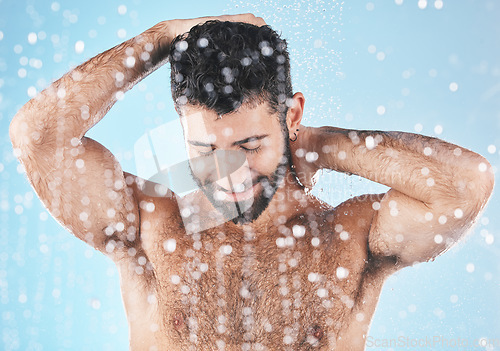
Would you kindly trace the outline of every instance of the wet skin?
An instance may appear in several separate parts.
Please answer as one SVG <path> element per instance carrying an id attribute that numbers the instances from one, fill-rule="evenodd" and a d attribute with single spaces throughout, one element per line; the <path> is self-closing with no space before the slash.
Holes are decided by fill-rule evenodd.
<path id="1" fill-rule="evenodd" d="M 141 245 L 133 256 L 124 255 L 118 260 L 126 309 L 130 324 L 132 348 L 139 350 L 152 348 L 175 350 L 217 350 L 220 344 L 227 350 L 240 350 L 246 343 L 257 349 L 280 349 L 299 350 L 320 349 L 361 350 L 384 278 L 397 267 L 392 259 L 374 260 L 368 254 L 368 234 L 373 215 L 372 203 L 382 198 L 376 195 L 350 200 L 335 209 L 307 194 L 287 165 L 286 174 L 258 217 L 241 223 L 229 220 L 221 225 L 198 232 L 186 232 L 185 225 L 189 219 L 180 215 L 181 210 L 195 204 L 200 208 L 196 218 L 202 222 L 210 222 L 210 214 L 221 215 L 213 206 L 213 196 L 206 197 L 206 192 L 198 191 L 181 200 L 171 193 L 163 197 L 148 196 L 144 190 L 154 185 L 129 175 L 127 180 L 141 209 Z M 234 189 L 239 184 L 255 184 L 250 191 L 255 199 L 263 197 L 264 185 L 250 181 L 275 173 L 277 167 L 284 164 L 282 157 L 286 148 L 282 129 L 276 116 L 270 116 L 263 104 L 254 108 L 246 107 L 234 114 L 215 121 L 209 111 L 186 109 L 183 121 L 189 156 L 193 158 L 213 152 L 218 148 L 260 150 L 249 152 L 245 166 L 231 176 L 231 185 L 226 177 L 215 182 L 217 189 Z M 221 199 L 228 203 L 248 199 L 248 191 L 241 187 L 242 196 L 229 190 Z M 213 175 L 194 174 L 202 185 L 205 179 L 215 180 Z M 247 143 L 233 145 L 240 140 L 251 140 Z M 258 140 L 253 135 L 267 135 Z M 148 258 L 139 264 L 138 257 Z"/>
<path id="2" fill-rule="evenodd" d="M 138 200 L 154 203 L 155 212 L 141 211 L 142 247 L 135 257 L 124 257 L 119 263 L 123 294 L 130 325 L 133 349 L 148 349 L 144 343 L 172 350 L 188 350 L 190 345 L 196 345 L 197 350 L 216 350 L 218 340 L 224 341 L 227 350 L 239 350 L 245 342 L 258 343 L 271 349 L 307 350 L 315 348 L 330 350 L 335 344 L 339 350 L 361 350 L 384 278 L 396 269 L 395 262 L 389 259 L 376 261 L 367 252 L 369 226 L 373 215 L 372 203 L 381 199 L 376 196 L 353 199 L 333 209 L 298 189 L 299 200 L 276 215 L 277 219 L 257 224 L 237 225 L 231 222 L 196 234 L 187 235 L 182 225 L 183 220 L 176 209 L 178 205 L 174 199 L 145 197 L 137 186 L 133 186 Z M 278 200 L 284 200 L 284 189 L 280 187 L 267 211 L 277 210 Z M 211 204 L 198 192 L 201 214 L 211 210 Z M 172 239 L 176 241 L 175 251 L 166 250 L 165 243 Z M 138 265 L 137 257 L 148 257 L 147 264 Z M 306 229 L 304 233 L 293 234 L 293 227 Z"/>
<path id="3" fill-rule="evenodd" d="M 285 136 L 277 118 L 263 105 L 244 105 L 234 113 L 220 119 L 212 112 L 186 105 L 180 109 L 190 161 L 216 149 L 244 152 L 248 161 L 230 179 L 196 171 L 192 172 L 203 189 L 182 199 L 170 192 L 162 196 L 153 196 L 155 185 L 123 171 L 118 161 L 103 145 L 85 136 L 86 132 L 101 120 L 117 99 L 117 92 L 123 93 L 162 64 L 174 37 L 211 18 L 160 22 L 140 35 L 94 57 L 62 77 L 21 108 L 10 125 L 9 133 L 16 155 L 24 166 L 28 179 L 48 211 L 74 235 L 111 258 L 120 270 L 122 292 L 130 327 L 130 350 L 306 350 L 310 349 L 362 350 L 369 325 L 384 279 L 397 269 L 433 259 L 459 241 L 468 231 L 486 205 L 493 188 L 494 176 L 489 162 L 474 152 L 438 139 L 410 133 L 348 130 L 333 127 L 309 128 L 301 126 L 304 97 L 297 92 L 285 118 L 289 134 Z M 302 184 L 312 186 L 312 176 L 320 168 L 357 175 L 390 187 L 386 194 L 355 197 L 334 208 L 306 193 Z M 298 131 L 298 139 L 290 145 L 293 169 L 287 164 L 285 178 L 273 185 L 273 179 L 286 151 L 285 138 L 295 139 Z M 262 18 L 248 14 L 223 16 L 217 19 L 264 25 Z M 246 209 L 237 219 L 231 211 L 235 201 Z M 132 54 L 136 61 L 133 67 L 124 68 L 123 58 Z M 226 205 L 221 212 L 213 209 L 222 202 Z"/>

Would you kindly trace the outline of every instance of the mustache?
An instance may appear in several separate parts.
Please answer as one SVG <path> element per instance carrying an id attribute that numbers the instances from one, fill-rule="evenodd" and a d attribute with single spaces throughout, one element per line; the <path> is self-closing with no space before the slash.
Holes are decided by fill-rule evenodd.
<path id="1" fill-rule="evenodd" d="M 231 185 L 231 189 L 227 189 L 221 186 L 215 181 L 212 180 L 214 179 L 207 179 L 204 185 L 204 187 L 209 188 L 213 191 L 221 191 L 229 193 L 234 192 L 235 188 L 237 187 Z M 239 192 L 242 192 L 246 191 L 256 185 L 263 182 L 267 183 L 268 179 L 269 178 L 263 175 L 260 175 L 255 178 L 249 181 L 245 181 L 243 184 L 243 188 L 242 190 L 238 189 Z M 239 187 L 241 183 L 240 183 L 236 185 Z"/>

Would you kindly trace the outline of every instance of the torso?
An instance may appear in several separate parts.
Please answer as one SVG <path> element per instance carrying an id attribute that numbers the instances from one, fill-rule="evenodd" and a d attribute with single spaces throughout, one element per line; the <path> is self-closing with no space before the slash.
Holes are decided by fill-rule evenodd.
<path id="1" fill-rule="evenodd" d="M 175 211 L 172 199 L 154 198 L 155 212 L 141 211 L 141 229 L 142 247 L 119 263 L 124 301 L 130 323 L 131 350 L 362 350 L 369 325 L 384 279 L 394 266 L 393 262 L 376 262 L 368 255 L 367 238 L 373 212 L 369 199 L 351 201 L 332 209 L 312 199 L 307 209 L 292 217 L 276 220 L 265 227 L 254 228 L 237 226 L 230 222 L 195 234 L 186 234 L 179 211 Z"/>

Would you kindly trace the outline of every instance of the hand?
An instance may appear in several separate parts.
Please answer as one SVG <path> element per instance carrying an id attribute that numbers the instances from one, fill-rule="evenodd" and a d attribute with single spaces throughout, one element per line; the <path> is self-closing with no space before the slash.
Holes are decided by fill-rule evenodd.
<path id="1" fill-rule="evenodd" d="M 170 21 L 170 26 L 172 33 L 174 37 L 181 34 L 188 32 L 193 26 L 204 23 L 211 20 L 227 21 L 236 22 L 242 22 L 252 24 L 258 26 L 262 26 L 267 25 L 263 18 L 257 17 L 250 13 L 246 14 L 230 15 L 225 15 L 209 17 L 203 17 L 191 19 L 178 19 Z"/>
<path id="2" fill-rule="evenodd" d="M 320 167 L 318 165 L 318 155 L 316 150 L 317 146 L 315 135 L 317 128 L 300 125 L 297 134 L 297 138 L 294 142 L 290 141 L 290 149 L 292 156 L 292 167 L 294 170 L 298 179 L 303 186 L 311 190 L 317 182 L 318 176 L 315 176 Z"/>

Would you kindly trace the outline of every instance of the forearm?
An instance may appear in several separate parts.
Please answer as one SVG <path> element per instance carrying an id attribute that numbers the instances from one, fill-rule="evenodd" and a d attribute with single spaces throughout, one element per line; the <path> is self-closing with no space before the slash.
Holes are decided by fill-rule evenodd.
<path id="1" fill-rule="evenodd" d="M 379 183 L 386 185 L 426 204 L 430 204 L 451 199 L 465 199 L 482 195 L 488 192 L 493 179 L 489 163 L 481 156 L 468 150 L 438 139 L 415 134 L 399 132 L 359 131 L 328 127 L 316 128 L 314 142 L 314 148 L 318 155 L 316 162 L 318 168 L 327 168 L 342 172 L 355 174 Z"/>
<path id="2" fill-rule="evenodd" d="M 86 132 L 102 118 L 118 99 L 135 84 L 157 68 L 164 62 L 169 50 L 169 44 L 173 38 L 169 26 L 170 22 L 166 21 L 158 24 L 139 35 L 96 56 L 69 72 L 27 103 L 14 118 L 10 130 L 14 146 L 19 148 L 29 145 L 35 145 L 43 143 L 45 147 L 55 146 L 55 142 L 66 144 L 74 138 L 81 139 Z"/>

